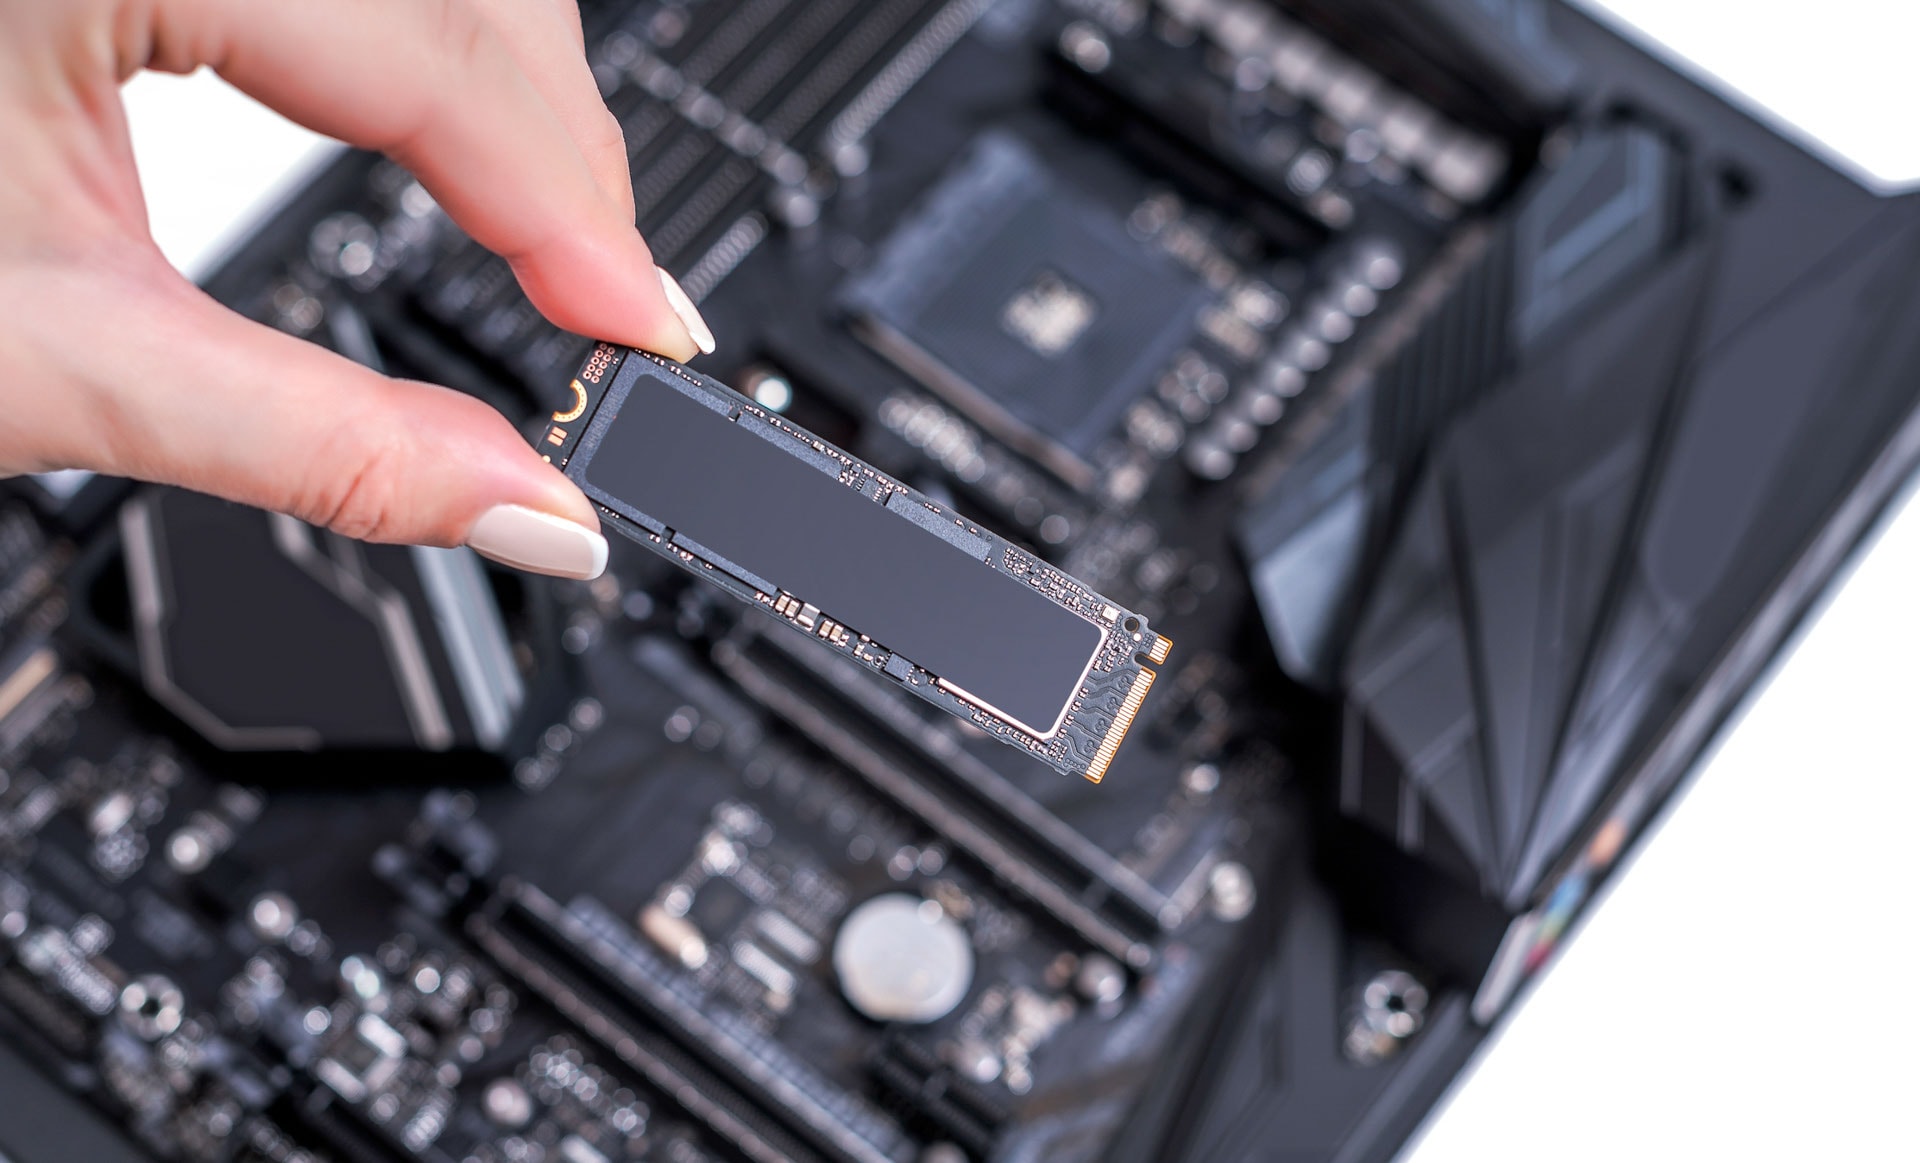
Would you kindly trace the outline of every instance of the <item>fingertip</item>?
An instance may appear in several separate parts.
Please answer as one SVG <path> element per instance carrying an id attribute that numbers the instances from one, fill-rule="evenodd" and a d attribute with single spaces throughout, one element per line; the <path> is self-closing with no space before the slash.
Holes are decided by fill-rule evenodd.
<path id="1" fill-rule="evenodd" d="M 473 522 L 464 543 L 484 557 L 513 567 L 547 575 L 582 580 L 597 578 L 604 571 L 608 556 L 608 545 L 602 533 L 562 517 L 518 504 L 498 504 L 486 510 Z"/>
<path id="2" fill-rule="evenodd" d="M 572 332 L 634 347 L 685 362 L 701 352 L 702 346 L 668 290 L 669 277 L 658 269 L 639 234 L 624 227 L 616 238 L 591 230 L 510 260 L 522 286 L 535 305 L 555 324 Z M 685 306 L 695 320 L 700 316 L 689 300 Z M 700 327 L 711 343 L 711 333 L 701 321 Z"/>
<path id="3" fill-rule="evenodd" d="M 570 479 L 549 464 L 540 464 L 540 479 L 538 492 L 530 491 L 525 496 L 526 503 L 562 518 L 590 528 L 599 528 L 599 515 L 592 503 Z"/>
<path id="4" fill-rule="evenodd" d="M 696 306 L 675 278 L 663 268 L 657 268 L 660 281 L 668 302 L 678 320 L 686 331 L 689 339 L 702 354 L 712 354 L 716 348 L 714 335 Z"/>

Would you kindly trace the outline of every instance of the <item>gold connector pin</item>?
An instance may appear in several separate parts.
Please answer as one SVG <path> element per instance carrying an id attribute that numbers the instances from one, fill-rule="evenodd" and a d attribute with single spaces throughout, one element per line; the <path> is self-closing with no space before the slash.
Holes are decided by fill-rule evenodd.
<path id="1" fill-rule="evenodd" d="M 1110 727 L 1104 736 L 1086 773 L 1086 778 L 1095 784 L 1102 780 L 1140 709 L 1155 677 L 1152 671 L 1140 670 L 1137 675 Z"/>

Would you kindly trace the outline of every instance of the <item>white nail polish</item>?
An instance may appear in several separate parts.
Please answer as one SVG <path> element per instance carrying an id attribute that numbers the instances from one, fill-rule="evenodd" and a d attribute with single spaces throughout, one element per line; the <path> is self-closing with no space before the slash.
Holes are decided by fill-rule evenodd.
<path id="1" fill-rule="evenodd" d="M 703 354 L 712 354 L 716 346 L 714 336 L 695 305 L 677 281 L 664 269 L 657 268 L 664 291 L 672 308 L 689 333 L 690 337 Z"/>
<path id="2" fill-rule="evenodd" d="M 607 540 L 599 533 L 575 522 L 519 505 L 498 505 L 486 511 L 473 523 L 465 543 L 476 552 L 497 562 L 529 571 L 583 580 L 598 577 L 605 569 L 608 553 Z"/>

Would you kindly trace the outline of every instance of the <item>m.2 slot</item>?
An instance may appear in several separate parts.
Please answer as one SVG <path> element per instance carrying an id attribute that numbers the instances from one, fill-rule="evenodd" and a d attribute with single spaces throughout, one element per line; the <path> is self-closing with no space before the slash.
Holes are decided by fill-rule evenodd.
<path id="1" fill-rule="evenodd" d="M 929 769 L 919 754 L 869 720 L 851 714 L 760 636 L 718 642 L 713 653 L 716 666 L 748 695 L 821 750 L 920 821 L 1090 946 L 1138 970 L 1153 964 L 1153 916 L 1119 894 L 1059 848 L 1037 841 L 1031 830 L 1010 828 L 1003 819 L 951 798 L 954 785 Z"/>
<path id="2" fill-rule="evenodd" d="M 1086 885 L 1078 899 L 1098 903 L 1126 926 L 1173 928 L 1186 918 L 1177 901 L 1100 846 L 965 747 L 953 729 L 922 714 L 896 690 L 874 681 L 862 668 L 837 656 L 808 649 L 793 635 L 769 633 L 749 623 L 735 637 L 749 656 L 768 650 L 783 664 L 800 670 L 835 696 L 833 701 L 863 720 L 869 720 L 914 752 L 922 783 L 941 792 L 955 812 L 981 819 L 1006 832 L 1012 846 L 1033 853 L 1033 863 L 1056 871 L 1064 883 Z"/>

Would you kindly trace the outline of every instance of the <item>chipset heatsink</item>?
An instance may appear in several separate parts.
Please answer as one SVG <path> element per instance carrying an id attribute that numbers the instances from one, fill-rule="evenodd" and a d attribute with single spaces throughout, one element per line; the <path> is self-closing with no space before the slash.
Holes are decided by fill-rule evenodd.
<path id="1" fill-rule="evenodd" d="M 1194 332 L 1196 320 L 1211 295 L 1198 278 L 1130 235 L 1120 218 L 1059 181 L 1032 146 L 1008 132 L 991 131 L 976 139 L 961 161 L 883 243 L 872 266 L 845 286 L 840 299 L 865 343 L 1005 443 L 1080 490 L 1094 487 L 1096 453 L 1114 434 L 1127 407 L 1144 394 Z"/>

